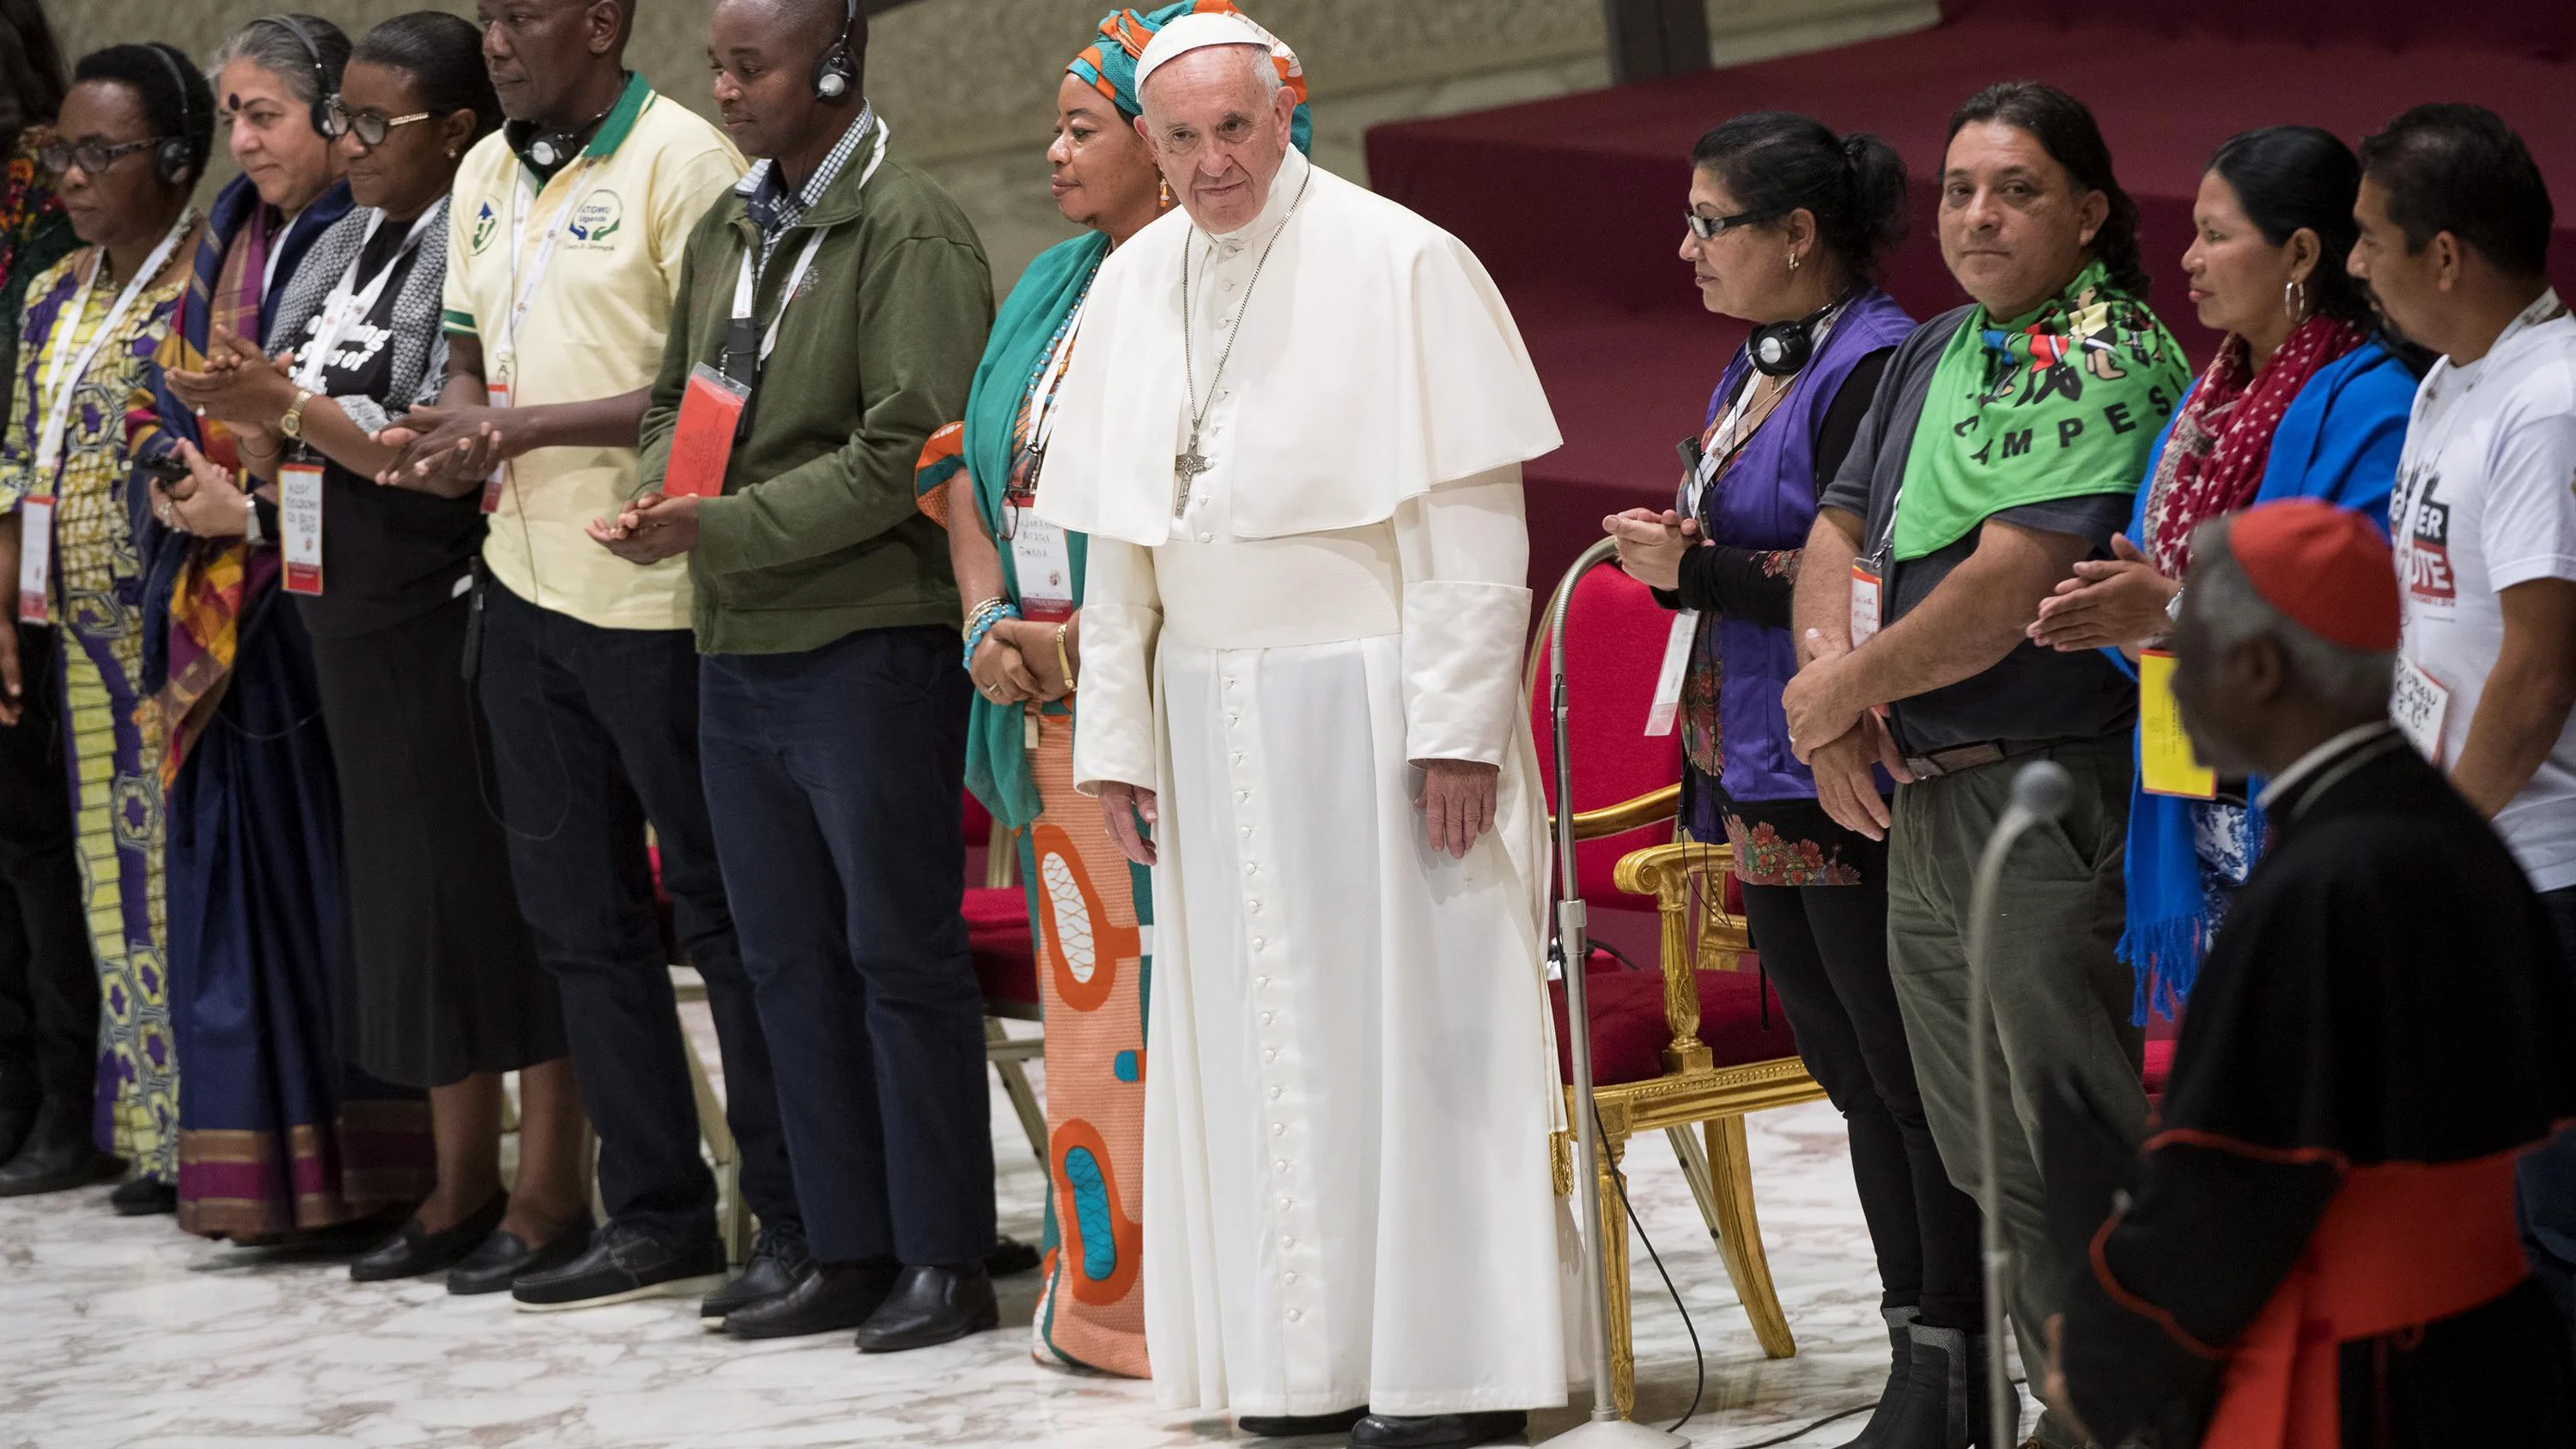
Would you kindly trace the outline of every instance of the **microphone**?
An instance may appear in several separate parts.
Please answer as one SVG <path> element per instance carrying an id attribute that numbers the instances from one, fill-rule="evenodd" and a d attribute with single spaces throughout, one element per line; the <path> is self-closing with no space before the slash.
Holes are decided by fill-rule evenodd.
<path id="1" fill-rule="evenodd" d="M 1990 932 L 2003 866 L 2017 840 L 2033 827 L 2061 819 L 2073 803 L 2074 783 L 2066 768 L 2043 757 L 2023 766 L 2013 778 L 2009 802 L 1982 854 L 1974 882 L 1969 930 L 1968 1048 L 1978 1157 L 1985 1323 L 1988 1359 L 1989 1434 L 1994 1444 L 2009 1446 L 2021 1440 L 2004 1355 L 2005 1311 L 2010 1255 L 2003 1239 L 1994 1117 L 1989 1090 L 1990 1067 L 1985 1042 L 1990 995 Z M 2035 1376 L 2040 1366 L 2026 1365 Z M 2028 1325 L 2036 1336 L 2041 1325 Z"/>

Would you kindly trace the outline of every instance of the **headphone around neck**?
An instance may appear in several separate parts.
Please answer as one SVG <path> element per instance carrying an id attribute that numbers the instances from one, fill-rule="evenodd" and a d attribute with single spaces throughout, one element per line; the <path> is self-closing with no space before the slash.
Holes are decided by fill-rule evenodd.
<path id="1" fill-rule="evenodd" d="M 1788 377 L 1800 371 L 1812 358 L 1815 344 L 1814 328 L 1839 305 L 1839 299 L 1797 319 L 1755 327 L 1747 339 L 1746 348 L 1752 367 L 1766 377 Z"/>
<path id="2" fill-rule="evenodd" d="M 177 186 L 191 179 L 195 170 L 193 148 L 189 135 L 193 129 L 193 110 L 185 70 L 169 45 L 153 41 L 148 47 L 162 62 L 173 80 L 180 111 L 180 135 L 162 139 L 152 152 L 156 173 L 165 184 Z"/>
<path id="3" fill-rule="evenodd" d="M 290 32 L 306 51 L 314 72 L 314 95 L 308 110 L 308 119 L 316 134 L 329 137 L 330 131 L 327 121 L 329 106 L 334 91 L 320 47 L 311 34 L 295 16 L 283 12 L 261 17 L 252 23 L 277 25 Z"/>
<path id="4" fill-rule="evenodd" d="M 857 67 L 849 48 L 850 32 L 857 20 L 858 0 L 847 0 L 844 27 L 833 44 L 816 59 L 813 75 L 813 92 L 818 99 L 828 102 L 839 102 L 849 96 L 857 80 Z"/>

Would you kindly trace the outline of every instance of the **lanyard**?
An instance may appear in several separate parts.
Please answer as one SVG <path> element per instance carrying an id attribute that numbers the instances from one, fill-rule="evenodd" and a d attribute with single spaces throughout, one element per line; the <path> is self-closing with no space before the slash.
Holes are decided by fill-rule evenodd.
<path id="1" fill-rule="evenodd" d="M 531 307 L 539 286 L 580 196 L 577 180 L 586 167 L 586 160 L 577 160 L 569 170 L 557 176 L 566 182 L 567 198 L 545 225 L 542 245 L 523 280 L 519 268 L 526 249 L 528 204 L 539 188 L 530 184 L 523 168 L 514 187 L 511 213 L 512 235 L 510 290 L 514 300 L 502 328 L 502 355 L 515 359 L 517 333 Z"/>
<path id="2" fill-rule="evenodd" d="M 1061 380 L 1069 366 L 1075 339 L 1088 298 L 1087 294 L 1070 312 L 1061 334 L 1038 373 L 1028 397 L 1027 447 L 1043 454 L 1051 438 Z"/>
<path id="3" fill-rule="evenodd" d="M 436 210 L 434 206 L 415 219 L 399 250 L 362 289 L 356 289 L 357 271 L 385 218 L 380 209 L 371 216 L 356 252 L 320 312 L 317 333 L 302 353 L 295 369 L 295 383 L 301 389 L 319 391 L 330 357 L 350 328 L 371 313 L 403 258 L 414 250 Z"/>
<path id="4" fill-rule="evenodd" d="M 2496 338 L 2475 367 L 2475 374 L 2463 380 L 2455 375 L 2443 379 L 2449 398 L 2435 397 L 2426 406 L 2447 404 L 2442 415 L 2430 428 L 2411 428 L 2406 451 L 2419 460 L 2415 469 L 2401 470 L 2389 520 L 2392 546 L 2403 556 L 2413 551 L 2415 535 L 2414 516 L 2438 471 L 2433 466 L 2450 444 L 2468 394 L 2495 371 L 2492 362 L 2504 348 L 2526 330 L 2566 315 L 2568 310 L 2551 288 L 2520 312 Z"/>
<path id="5" fill-rule="evenodd" d="M 123 287 L 87 344 L 73 357 L 67 352 L 71 340 L 78 335 L 99 270 L 108 261 L 103 248 L 93 265 L 89 279 L 82 284 L 68 317 L 59 322 L 56 334 L 63 345 L 55 348 L 40 387 L 47 404 L 38 438 L 36 465 L 50 493 L 54 475 L 58 470 L 74 392 L 96 358 L 116 332 L 133 303 L 159 273 L 194 222 L 193 212 L 185 212 Z"/>
<path id="6" fill-rule="evenodd" d="M 756 381 L 758 370 L 774 349 L 785 313 L 806 276 L 828 228 L 813 227 L 779 295 L 779 306 L 760 342 L 746 376 L 735 375 L 735 359 L 740 353 L 733 340 L 747 338 L 754 320 L 754 296 L 762 268 L 760 254 L 764 248 L 757 246 L 746 248 L 738 274 L 731 316 L 732 328 L 725 352 L 726 376 L 747 384 Z M 862 194 L 885 158 L 891 130 L 880 116 L 876 122 L 875 149 L 854 190 Z"/>

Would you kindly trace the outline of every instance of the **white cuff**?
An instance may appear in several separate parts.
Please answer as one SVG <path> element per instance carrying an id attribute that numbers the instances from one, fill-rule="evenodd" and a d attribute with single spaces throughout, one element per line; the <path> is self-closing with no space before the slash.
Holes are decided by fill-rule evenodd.
<path id="1" fill-rule="evenodd" d="M 1408 760 L 1452 759 L 1499 765 L 1508 751 L 1523 702 L 1521 691 L 1521 665 L 1532 596 L 1527 587 L 1452 579 L 1409 583 L 1404 590 L 1404 701 L 1407 725 L 1406 751 Z"/>

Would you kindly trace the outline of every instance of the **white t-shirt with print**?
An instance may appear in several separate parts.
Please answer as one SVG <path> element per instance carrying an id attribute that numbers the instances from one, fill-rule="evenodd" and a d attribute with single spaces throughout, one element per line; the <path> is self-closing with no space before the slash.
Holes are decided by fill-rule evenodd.
<path id="1" fill-rule="evenodd" d="M 2442 709 L 2439 764 L 2456 764 L 2501 648 L 2504 630 L 2498 592 L 2536 579 L 2576 579 L 2576 317 L 2549 291 L 2516 319 L 2484 357 L 2467 366 L 2438 362 L 2421 384 L 2414 404 L 2390 515 L 2402 601 L 2404 658 L 2449 695 Z M 2576 718 L 2571 718 L 2545 762 L 2496 818 L 2496 826 L 2537 890 L 2576 885 Z"/>

